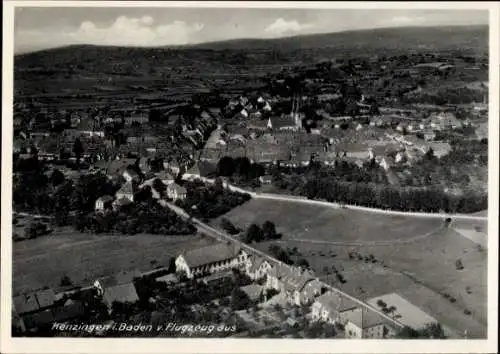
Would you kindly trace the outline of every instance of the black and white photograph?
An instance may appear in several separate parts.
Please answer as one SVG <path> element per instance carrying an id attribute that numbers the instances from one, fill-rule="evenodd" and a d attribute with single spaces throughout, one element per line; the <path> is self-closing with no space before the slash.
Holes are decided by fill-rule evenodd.
<path id="1" fill-rule="evenodd" d="M 2 348 L 2 352 L 70 352 L 94 339 L 111 340 L 125 352 L 132 348 L 124 338 L 154 339 L 156 353 L 179 349 L 163 343 L 186 346 L 199 339 L 206 343 L 190 351 L 259 352 L 336 351 L 367 352 L 391 343 L 397 352 L 417 351 L 416 342 L 443 354 L 452 343 L 455 352 L 496 352 L 498 309 L 498 22 L 491 21 L 498 12 L 497 3 L 422 3 L 418 6 L 365 3 L 324 4 L 207 2 L 185 3 L 152 2 L 6 1 L 4 55 L 2 146 L 2 338 L 29 344 L 31 349 Z M 68 345 L 37 347 L 37 340 L 59 339 Z M 270 347 L 255 339 L 272 339 Z M 101 351 L 119 353 L 116 346 Z"/>

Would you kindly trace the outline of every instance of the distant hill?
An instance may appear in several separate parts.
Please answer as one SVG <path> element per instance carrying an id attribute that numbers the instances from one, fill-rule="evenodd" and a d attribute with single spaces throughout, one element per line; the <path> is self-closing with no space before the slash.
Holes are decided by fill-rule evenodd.
<path id="1" fill-rule="evenodd" d="M 315 34 L 273 39 L 239 39 L 183 46 L 147 47 L 129 47 L 86 45 L 75 45 L 15 55 L 15 63 L 17 68 L 29 67 L 35 65 L 49 66 L 57 64 L 63 65 L 78 62 L 109 62 L 110 60 L 129 61 L 133 58 L 162 63 L 163 60 L 178 60 L 181 64 L 187 59 L 205 60 L 209 62 L 228 62 L 228 57 L 223 53 L 230 52 L 252 55 L 258 52 L 280 51 L 285 61 L 292 57 L 298 60 L 311 61 L 310 57 L 333 56 L 380 55 L 405 54 L 411 51 L 421 51 L 425 52 L 458 50 L 463 53 L 476 54 L 488 53 L 488 26 L 449 26 L 447 27 L 412 27 L 373 29 L 321 34 Z M 269 57 L 265 56 L 258 59 L 263 63 L 269 62 Z M 293 55 L 286 55 L 293 52 Z"/>
<path id="2" fill-rule="evenodd" d="M 277 47 L 283 50 L 312 49 L 317 48 L 334 47 L 340 49 L 357 49 L 362 48 L 379 50 L 385 48 L 389 50 L 400 49 L 411 49 L 426 48 L 432 50 L 442 50 L 465 49 L 469 48 L 475 51 L 487 51 L 489 42 L 488 35 L 488 26 L 457 26 L 435 27 L 409 27 L 372 29 L 320 34 L 305 35 L 273 39 L 239 39 L 207 43 L 190 46 L 191 48 L 221 50 L 267 49 Z"/>

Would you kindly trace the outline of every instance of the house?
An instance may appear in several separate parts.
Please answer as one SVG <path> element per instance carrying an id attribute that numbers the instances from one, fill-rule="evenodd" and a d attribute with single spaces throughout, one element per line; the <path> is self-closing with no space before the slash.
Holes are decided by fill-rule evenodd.
<path id="1" fill-rule="evenodd" d="M 185 188 L 174 182 L 168 185 L 166 190 L 168 198 L 175 200 L 181 200 L 185 199 L 187 195 L 187 191 Z"/>
<path id="2" fill-rule="evenodd" d="M 127 168 L 122 174 L 123 178 L 129 183 L 135 183 L 139 182 L 140 178 L 139 174 L 135 171 L 133 169 Z"/>
<path id="3" fill-rule="evenodd" d="M 272 268 L 268 271 L 266 281 L 266 289 L 274 289 L 283 293 L 284 293 L 288 301 L 299 306 L 301 305 L 310 303 L 315 296 L 319 296 L 321 291 L 321 283 L 309 271 L 294 267 L 281 265 Z"/>
<path id="4" fill-rule="evenodd" d="M 76 133 L 84 136 L 91 137 L 104 137 L 105 135 L 104 131 L 98 127 L 98 125 L 96 121 L 92 119 L 82 119 L 79 123 L 76 129 Z"/>
<path id="5" fill-rule="evenodd" d="M 287 116 L 273 117 L 269 118 L 267 124 L 267 128 L 274 130 L 284 131 L 285 130 L 297 131 L 300 128 L 297 124 L 296 120 L 293 119 L 293 117 L 286 115 Z"/>
<path id="6" fill-rule="evenodd" d="M 135 201 L 134 200 L 134 194 L 135 190 L 134 186 L 136 186 L 131 182 L 126 182 L 126 183 L 122 185 L 120 189 L 116 192 L 115 196 L 117 200 L 119 200 L 123 198 L 127 199 L 131 202 Z"/>
<path id="7" fill-rule="evenodd" d="M 140 273 L 136 271 L 127 272 L 123 271 L 115 275 L 97 279 L 93 285 L 97 291 L 98 295 L 102 296 L 103 302 L 108 308 L 110 310 L 114 302 L 129 303 L 133 303 L 139 300 L 134 283 L 134 279 L 140 277 Z"/>
<path id="8" fill-rule="evenodd" d="M 136 159 L 125 158 L 123 159 L 118 159 L 110 161 L 107 165 L 105 169 L 105 172 L 108 177 L 111 178 L 119 176 L 123 176 L 123 173 L 131 166 L 135 165 L 136 161 Z"/>
<path id="9" fill-rule="evenodd" d="M 174 183 L 175 179 L 175 176 L 170 173 L 166 171 L 163 170 L 155 174 L 155 178 L 157 178 L 161 180 L 164 184 L 168 185 Z"/>
<path id="10" fill-rule="evenodd" d="M 111 196 L 108 195 L 100 197 L 96 200 L 95 207 L 95 211 L 103 211 L 106 209 L 111 208 L 114 198 Z"/>
<path id="11" fill-rule="evenodd" d="M 259 181 L 263 184 L 271 184 L 272 182 L 272 176 L 268 175 L 264 175 L 266 176 L 261 176 L 259 177 Z"/>
<path id="12" fill-rule="evenodd" d="M 51 307 L 54 305 L 55 295 L 52 289 L 44 289 L 35 292 L 21 295 L 17 296 L 13 298 L 13 308 L 18 315 L 21 316 L 31 313 L 38 312 Z"/>
<path id="13" fill-rule="evenodd" d="M 427 130 L 423 132 L 424 140 L 429 141 L 431 141 L 435 139 L 436 137 L 436 133 L 432 130 Z"/>
<path id="14" fill-rule="evenodd" d="M 129 199 L 125 197 L 121 197 L 123 198 L 116 199 L 112 204 L 113 210 L 118 210 L 124 206 L 132 204 L 133 202 Z"/>
<path id="15" fill-rule="evenodd" d="M 147 124 L 149 122 L 149 118 L 147 113 L 143 112 L 138 112 L 140 113 L 135 113 L 130 116 L 126 117 L 125 118 L 125 125 L 129 126 L 133 123 L 143 124 Z"/>
<path id="16" fill-rule="evenodd" d="M 333 324 L 337 323 L 346 324 L 349 315 L 358 309 L 359 305 L 353 301 L 333 291 L 328 291 L 317 298 L 311 307 L 311 317 L 313 321 L 321 321 Z"/>
<path id="17" fill-rule="evenodd" d="M 80 318 L 85 315 L 86 311 L 85 312 L 85 307 L 83 302 L 79 300 L 68 299 L 62 306 L 58 306 L 53 309 L 53 316 L 55 322 L 63 323 L 67 321 L 75 319 Z"/>
<path id="18" fill-rule="evenodd" d="M 345 332 L 346 338 L 359 338 L 357 339 L 365 338 L 380 339 L 385 337 L 387 331 L 384 319 L 377 313 L 366 308 L 359 308 L 347 316 L 348 318 L 345 327 Z"/>
<path id="19" fill-rule="evenodd" d="M 173 159 L 169 161 L 164 161 L 163 164 L 164 168 L 172 173 L 172 174 L 177 175 L 180 171 L 180 166 L 177 160 Z"/>
<path id="20" fill-rule="evenodd" d="M 210 178 L 215 177 L 217 169 L 217 165 L 208 161 L 197 161 L 194 165 L 183 174 L 182 178 L 186 180 L 194 180 L 200 178 Z"/>
<path id="21" fill-rule="evenodd" d="M 384 156 L 381 160 L 380 162 L 380 166 L 386 170 L 388 170 L 395 165 L 395 159 L 392 157 L 388 156 Z"/>
<path id="22" fill-rule="evenodd" d="M 247 253 L 238 246 L 228 243 L 217 243 L 215 244 L 187 251 L 176 258 L 175 263 L 177 272 L 184 272 L 188 278 L 192 278 L 195 276 L 223 271 L 228 269 L 237 268 L 246 265 Z"/>
<path id="23" fill-rule="evenodd" d="M 268 272 L 269 272 L 272 267 L 272 265 L 266 260 L 260 257 L 253 257 L 252 261 L 247 265 L 246 270 L 247 275 L 253 280 L 256 280 L 264 278 Z"/>

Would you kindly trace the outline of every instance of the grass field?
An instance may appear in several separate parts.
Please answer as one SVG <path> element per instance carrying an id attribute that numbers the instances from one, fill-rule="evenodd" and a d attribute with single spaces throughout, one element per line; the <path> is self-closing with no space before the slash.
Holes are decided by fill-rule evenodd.
<path id="1" fill-rule="evenodd" d="M 391 241 L 398 240 L 403 241 L 429 233 L 443 225 L 440 219 L 425 219 L 388 215 L 373 214 L 356 211 L 350 211 L 343 209 L 336 209 L 319 206 L 269 200 L 261 200 L 253 199 L 224 215 L 238 226 L 245 227 L 252 223 L 261 224 L 267 220 L 275 222 L 278 232 L 283 233 L 284 239 L 302 239 L 338 242 L 360 242 Z"/>
<path id="2" fill-rule="evenodd" d="M 261 223 L 267 220 L 273 221 L 284 237 L 279 241 L 282 247 L 296 247 L 322 279 L 364 300 L 392 292 L 397 293 L 459 335 L 467 329 L 469 337 L 480 338 L 486 337 L 487 299 L 486 277 L 487 251 L 450 228 L 443 228 L 442 221 L 405 217 L 396 217 L 297 204 L 271 201 L 253 200 L 225 214 L 236 226 L 243 227 L 253 222 Z M 263 251 L 267 251 L 270 241 L 254 245 Z M 345 277 L 346 283 L 342 284 L 336 278 L 335 269 Z M 362 259 L 349 259 L 349 252 L 356 252 L 362 255 Z M 455 262 L 460 258 L 465 269 L 457 271 Z M 364 257 L 374 255 L 376 263 L 365 261 Z M 446 298 L 445 293 L 457 300 L 453 303 Z M 467 309 L 471 314 L 463 313 Z"/>
<path id="3" fill-rule="evenodd" d="M 118 235 L 94 235 L 78 233 L 69 229 L 56 231 L 51 235 L 29 240 L 13 243 L 13 295 L 23 292 L 39 289 L 45 286 L 57 288 L 63 275 L 68 275 L 75 285 L 88 286 L 98 277 L 114 274 L 122 270 L 136 270 L 143 271 L 150 270 L 159 265 L 168 266 L 169 257 L 174 257 L 184 250 L 214 242 L 209 237 L 191 236 L 171 236 L 140 234 L 132 236 Z"/>

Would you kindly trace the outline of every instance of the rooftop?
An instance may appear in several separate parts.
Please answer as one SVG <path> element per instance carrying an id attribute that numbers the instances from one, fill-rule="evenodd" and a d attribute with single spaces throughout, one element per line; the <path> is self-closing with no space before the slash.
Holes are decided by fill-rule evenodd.
<path id="1" fill-rule="evenodd" d="M 186 252 L 182 255 L 189 267 L 197 267 L 217 262 L 229 260 L 235 258 L 239 252 L 239 247 L 232 244 L 222 243 L 216 243 L 216 244 L 203 247 L 196 249 L 190 250 Z"/>

